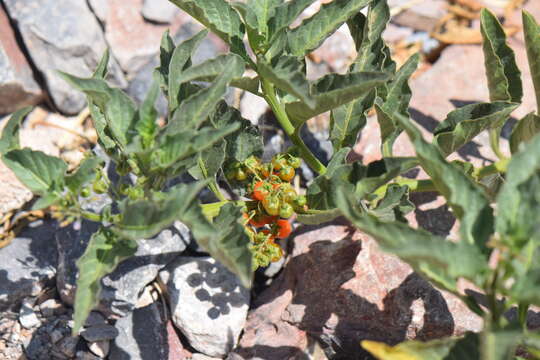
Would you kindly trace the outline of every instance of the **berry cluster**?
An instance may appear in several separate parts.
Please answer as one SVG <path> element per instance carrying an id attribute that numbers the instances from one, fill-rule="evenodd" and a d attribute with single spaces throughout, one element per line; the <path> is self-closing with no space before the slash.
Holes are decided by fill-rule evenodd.
<path id="1" fill-rule="evenodd" d="M 292 229 L 289 219 L 296 211 L 305 210 L 306 202 L 306 197 L 298 194 L 290 183 L 295 175 L 295 170 L 301 165 L 301 160 L 290 154 L 278 154 L 268 163 L 262 163 L 260 159 L 253 156 L 240 163 L 235 163 L 228 175 L 229 179 L 233 179 L 240 182 L 245 182 L 252 201 L 247 203 L 246 210 L 244 214 L 246 231 L 251 240 L 254 268 L 261 266 L 266 266 L 271 262 L 278 261 L 282 256 L 282 249 L 274 240 L 288 237 Z"/>

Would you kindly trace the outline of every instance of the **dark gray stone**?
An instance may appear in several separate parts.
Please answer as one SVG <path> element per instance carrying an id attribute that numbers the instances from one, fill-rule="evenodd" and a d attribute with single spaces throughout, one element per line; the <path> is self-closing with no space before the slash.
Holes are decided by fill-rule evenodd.
<path id="1" fill-rule="evenodd" d="M 177 16 L 179 12 L 179 8 L 171 2 L 167 0 L 145 0 L 141 12 L 144 18 L 148 20 L 160 23 L 171 23 L 173 19 Z"/>
<path id="2" fill-rule="evenodd" d="M 114 272 L 103 278 L 102 283 L 101 301 L 99 309 L 105 314 L 123 316 L 134 309 L 140 294 L 144 287 L 156 278 L 159 271 L 182 252 L 186 249 L 187 245 L 190 241 L 189 234 L 184 231 L 185 227 L 180 222 L 176 225 L 163 231 L 153 239 L 138 241 L 139 247 L 135 255 L 121 263 Z M 59 261 L 57 283 L 57 289 L 63 301 L 69 304 L 73 304 L 75 294 L 77 273 L 76 261 L 83 253 L 91 236 L 98 228 L 97 224 L 87 221 L 83 221 L 79 229 L 72 227 L 64 228 L 56 234 L 57 245 L 59 256 Z"/>
<path id="3" fill-rule="evenodd" d="M 111 340 L 115 338 L 119 335 L 119 331 L 113 326 L 108 324 L 98 324 L 100 325 L 95 325 L 84 329 L 80 334 L 86 341 L 90 342 L 94 342 L 107 340 Z"/>
<path id="4" fill-rule="evenodd" d="M 15 36 L 7 15 L 1 6 L 0 8 L 0 41 L 0 114 L 13 112 L 24 106 L 33 105 L 40 101 L 42 96 L 41 89 L 34 79 L 32 70 L 24 55 L 17 44 Z"/>
<path id="5" fill-rule="evenodd" d="M 158 303 L 153 303 L 145 307 L 136 309 L 127 316 L 118 320 L 115 325 L 119 332 L 119 334 L 111 344 L 109 360 L 145 360 L 149 359 L 164 360 L 168 360 L 169 347 L 167 341 L 166 323 L 161 318 L 162 309 Z"/>
<path id="6" fill-rule="evenodd" d="M 58 74 L 58 69 L 81 77 L 89 76 L 95 68 L 106 48 L 105 40 L 100 25 L 84 0 L 3 0 L 10 17 L 15 20 L 24 43 L 35 65 L 43 76 L 52 99 L 59 110 L 67 114 L 76 114 L 85 106 L 85 96 L 67 84 Z M 126 83 L 122 73 L 116 62 L 112 60 L 110 70 L 115 84 L 125 88 Z"/>
<path id="7" fill-rule="evenodd" d="M 56 272 L 57 258 L 53 244 L 55 228 L 55 222 L 51 221 L 40 221 L 33 222 L 24 230 L 8 245 L 0 250 L 0 311 L 10 308 L 16 307 L 24 297 L 38 295 L 42 289 L 44 284 L 55 276 Z"/>

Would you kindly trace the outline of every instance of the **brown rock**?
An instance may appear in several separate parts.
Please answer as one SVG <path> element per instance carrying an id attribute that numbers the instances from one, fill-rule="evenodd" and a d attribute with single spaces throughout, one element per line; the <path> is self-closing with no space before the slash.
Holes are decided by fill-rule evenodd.
<path id="1" fill-rule="evenodd" d="M 22 107 L 38 103 L 42 99 L 42 94 L 41 90 L 33 77 L 32 69 L 17 44 L 14 33 L 12 29 L 5 11 L 0 7 L 0 40 L 0 114 L 13 112 Z"/>
<path id="2" fill-rule="evenodd" d="M 403 9 L 392 18 L 392 22 L 402 26 L 410 27 L 416 30 L 424 31 L 428 32 L 431 31 L 440 18 L 446 14 L 446 1 L 442 0 L 421 1 L 410 7 L 411 1 L 409 0 L 389 0 L 389 6 L 393 9 Z"/>
<path id="3" fill-rule="evenodd" d="M 173 35 L 183 22 L 188 21 L 188 16 L 184 13 L 179 14 L 171 21 L 171 25 L 159 25 L 146 22 L 141 14 L 141 10 L 143 6 L 143 0 L 109 0 L 105 17 L 106 34 L 105 35 L 106 39 L 121 67 L 129 74 L 134 74 L 157 54 L 159 50 L 160 38 L 166 29 L 170 29 L 170 33 Z"/>
<path id="4" fill-rule="evenodd" d="M 396 257 L 381 252 L 374 240 L 348 226 L 336 224 L 323 227 L 305 227 L 292 241 L 291 255 L 282 274 L 258 300 L 249 316 L 245 332 L 238 349 L 234 353 L 242 358 L 292 359 L 307 348 L 309 334 L 325 345 L 327 354 L 333 352 L 345 358 L 356 358 L 362 351 L 358 344 L 363 339 L 382 341 L 393 344 L 408 339 L 428 340 L 445 336 L 458 335 L 470 330 L 477 331 L 482 327 L 481 319 L 469 311 L 459 299 L 452 295 L 436 289 Z"/>

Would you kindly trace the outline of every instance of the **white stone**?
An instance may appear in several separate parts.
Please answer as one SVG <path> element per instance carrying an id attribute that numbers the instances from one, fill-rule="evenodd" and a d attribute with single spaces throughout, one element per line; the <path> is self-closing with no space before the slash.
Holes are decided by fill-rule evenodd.
<path id="1" fill-rule="evenodd" d="M 243 287 L 237 277 L 212 258 L 208 257 L 183 257 L 168 265 L 166 269 L 160 273 L 161 280 L 167 285 L 170 301 L 173 323 L 186 337 L 193 348 L 207 355 L 216 357 L 226 355 L 235 345 L 244 326 L 249 306 L 249 291 Z"/>

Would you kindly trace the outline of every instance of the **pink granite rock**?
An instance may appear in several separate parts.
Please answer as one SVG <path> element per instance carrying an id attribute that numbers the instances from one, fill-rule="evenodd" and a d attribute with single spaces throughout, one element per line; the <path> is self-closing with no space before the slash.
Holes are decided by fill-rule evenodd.
<path id="1" fill-rule="evenodd" d="M 336 223 L 322 227 L 305 227 L 291 240 L 290 255 L 284 271 L 257 301 L 249 315 L 247 325 L 239 346 L 234 353 L 244 359 L 252 359 L 262 352 L 269 355 L 263 359 L 294 359 L 297 354 L 306 351 L 309 335 L 327 344 L 330 350 L 348 358 L 354 358 L 362 351 L 358 344 L 361 339 L 368 339 L 396 343 L 405 339 L 428 339 L 461 334 L 469 330 L 478 331 L 482 325 L 481 319 L 469 311 L 461 301 L 453 295 L 436 289 L 397 258 L 380 251 L 374 240 L 346 225 Z M 270 350 L 280 353 L 274 356 Z"/>

